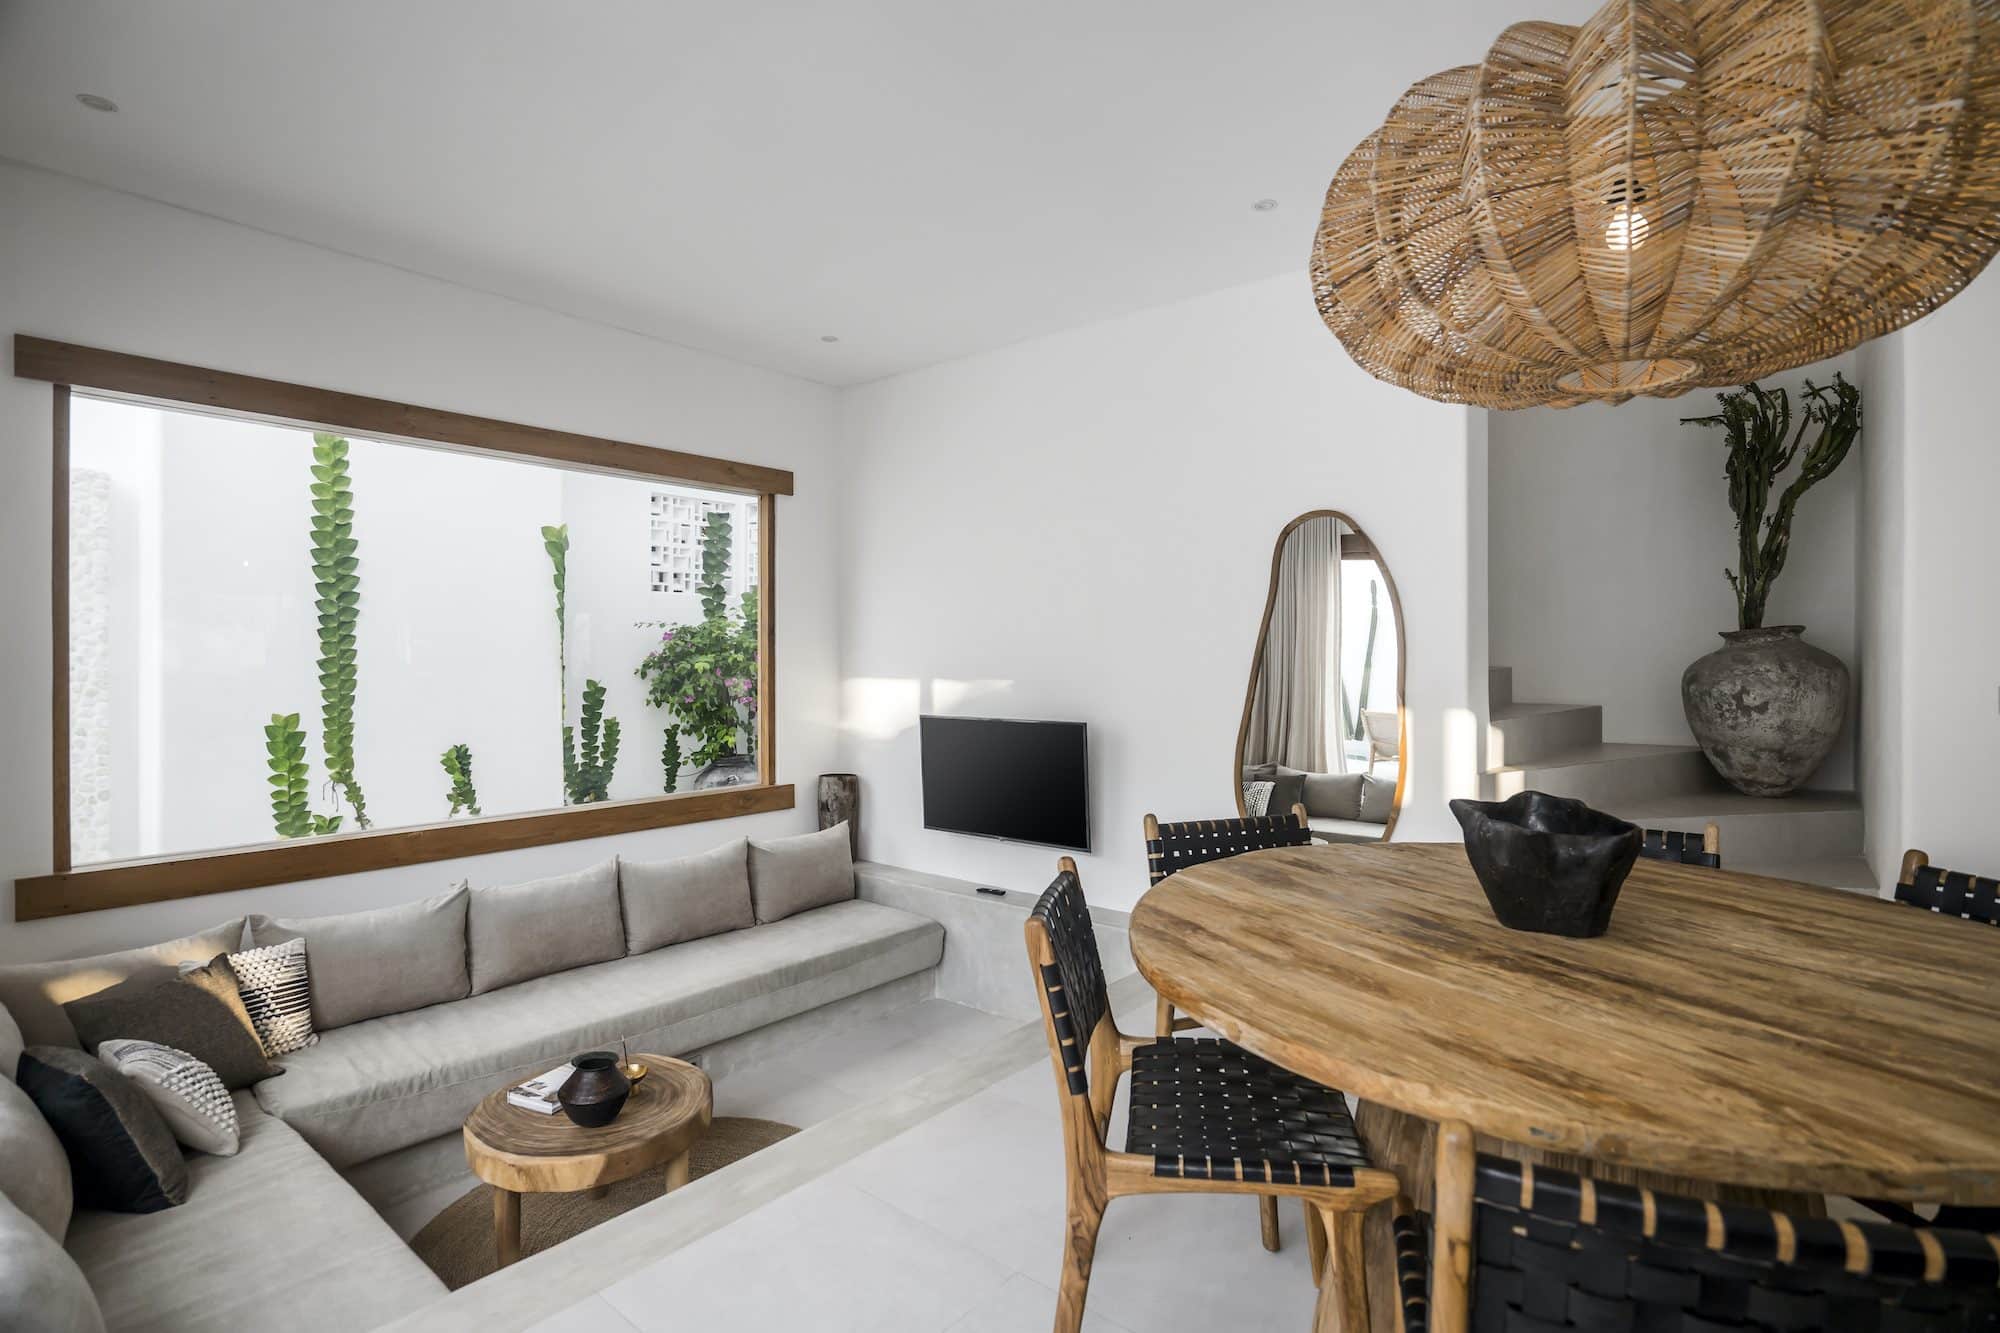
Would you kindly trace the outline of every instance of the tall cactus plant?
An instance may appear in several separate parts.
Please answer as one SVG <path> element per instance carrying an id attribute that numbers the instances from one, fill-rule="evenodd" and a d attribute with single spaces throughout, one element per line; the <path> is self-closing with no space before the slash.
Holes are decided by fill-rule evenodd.
<path id="1" fill-rule="evenodd" d="M 318 672 L 322 701 L 322 743 L 328 782 L 350 805 L 359 828 L 370 828 L 364 793 L 354 774 L 354 720 L 357 673 L 357 637 L 359 590 L 357 542 L 353 535 L 353 499 L 348 465 L 349 441 L 339 436 L 318 431 L 313 435 L 311 551 L 315 585 L 319 645 Z"/>
<path id="2" fill-rule="evenodd" d="M 565 723 L 563 730 L 563 774 L 567 803 L 575 804 L 608 800 L 608 789 L 617 760 L 620 741 L 620 725 L 617 718 L 603 718 L 605 687 L 596 679 L 587 679 L 584 685 L 579 727 L 574 729 Z M 580 748 L 576 733 L 579 729 L 581 733 Z"/>

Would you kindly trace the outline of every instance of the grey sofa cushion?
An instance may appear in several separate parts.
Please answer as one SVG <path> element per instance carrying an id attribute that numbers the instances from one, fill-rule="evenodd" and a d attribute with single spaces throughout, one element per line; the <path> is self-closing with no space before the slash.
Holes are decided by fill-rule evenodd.
<path id="1" fill-rule="evenodd" d="M 188 1196 L 187 1166 L 175 1138 L 151 1100 L 126 1077 L 84 1052 L 66 1047 L 29 1047 L 20 1066 L 21 1088 L 30 1096 L 57 1135 L 69 1159 L 77 1204 L 129 1213 L 154 1213 L 182 1204 Z"/>
<path id="2" fill-rule="evenodd" d="M 625 938 L 619 904 L 617 862 L 615 857 L 581 872 L 517 884 L 476 889 L 470 895 L 467 930 L 471 994 L 480 994 L 531 979 L 620 957 L 625 953 Z"/>
<path id="3" fill-rule="evenodd" d="M 1364 778 L 1360 773 L 1310 773 L 1304 775 L 1303 798 L 1310 819 L 1353 820 L 1359 818 Z"/>
<path id="4" fill-rule="evenodd" d="M 0 1005 L 0 1080 L 13 1081 L 20 1054 L 26 1046 L 21 1031 L 4 1005 Z"/>
<path id="5" fill-rule="evenodd" d="M 749 927 L 754 923 L 745 839 L 739 838 L 705 853 L 663 862 L 642 863 L 620 858 L 617 866 L 627 953 L 642 953 L 676 943 Z"/>
<path id="6" fill-rule="evenodd" d="M 756 922 L 773 923 L 807 910 L 854 898 L 855 894 L 851 842 L 845 821 L 831 828 L 813 833 L 766 841 L 749 841 L 749 873 Z"/>
<path id="7" fill-rule="evenodd" d="M 219 956 L 206 965 L 174 972 L 163 969 L 133 976 L 112 987 L 70 1002 L 63 1008 L 73 1022 L 78 1044 L 93 1053 L 102 1041 L 117 1038 L 152 1041 L 186 1051 L 211 1066 L 230 1090 L 241 1088 L 283 1072 L 270 1061 L 241 998 L 227 956 Z"/>
<path id="8" fill-rule="evenodd" d="M 462 884 L 441 896 L 373 910 L 314 918 L 272 918 L 258 913 L 248 917 L 247 930 L 255 947 L 266 947 L 298 937 L 306 940 L 314 1026 L 321 1031 L 465 997 L 471 989 L 466 937 L 469 890 Z"/>
<path id="9" fill-rule="evenodd" d="M 0 967 L 0 1004 L 11 1013 L 27 1045 L 80 1045 L 72 1025 L 61 1009 L 63 1003 L 100 991 L 138 972 L 173 967 L 183 962 L 206 962 L 218 954 L 240 949 L 244 922 L 240 917 L 200 933 L 162 944 L 75 959 Z"/>
<path id="10" fill-rule="evenodd" d="M 495 1089 L 545 1071 L 578 1052 L 628 1042 L 632 1049 L 674 1054 L 690 1051 L 938 965 L 943 953 L 943 928 L 929 918 L 868 902 L 847 901 L 769 925 L 724 934 L 541 978 L 451 1004 L 372 1020 L 325 1034 L 317 1046 L 288 1058 L 288 1073 L 255 1089 L 262 1106 L 294 1127 L 335 1165 L 344 1168 L 442 1134 L 456 1133 L 474 1106 Z"/>
<path id="11" fill-rule="evenodd" d="M 78 1264 L 45 1230 L 5 1199 L 0 1197 L 0 1328 L 13 1333 L 104 1333 L 105 1325 L 99 1304 Z"/>
<path id="12" fill-rule="evenodd" d="M 10 1079 L 0 1081 L 0 1194 L 44 1229 L 58 1244 L 64 1239 L 72 1211 L 72 1175 L 65 1149 L 31 1097 Z"/>
<path id="13" fill-rule="evenodd" d="M 1375 824 L 1386 824 L 1393 812 L 1396 783 L 1370 776 L 1365 779 L 1362 791 L 1360 807 L 1357 818 L 1364 822 Z"/>
<path id="14" fill-rule="evenodd" d="M 242 1150 L 234 1157 L 195 1156 L 188 1163 L 193 1187 L 184 1206 L 148 1217 L 80 1211 L 71 1227 L 70 1251 L 95 1289 L 108 1325 L 119 1333 L 153 1333 L 157 1330 L 282 1328 L 301 1333 L 339 1333 L 370 1329 L 443 1298 L 446 1289 L 368 1204 L 290 1128 L 261 1111 L 250 1093 L 237 1093 Z"/>

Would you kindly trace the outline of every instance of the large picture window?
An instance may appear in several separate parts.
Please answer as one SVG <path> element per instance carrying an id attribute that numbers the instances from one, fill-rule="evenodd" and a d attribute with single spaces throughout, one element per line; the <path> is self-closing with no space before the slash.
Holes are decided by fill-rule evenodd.
<path id="1" fill-rule="evenodd" d="M 790 492 L 789 473 L 547 432 L 19 339 L 16 373 L 56 379 L 57 824 L 54 874 L 18 885 L 23 918 L 790 806 L 790 790 L 774 786 L 770 557 L 777 494 Z"/>

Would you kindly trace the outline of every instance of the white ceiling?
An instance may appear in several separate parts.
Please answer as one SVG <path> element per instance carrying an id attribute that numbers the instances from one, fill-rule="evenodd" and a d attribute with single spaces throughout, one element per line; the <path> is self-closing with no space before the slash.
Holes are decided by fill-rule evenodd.
<path id="1" fill-rule="evenodd" d="M 1477 58 L 1509 20 L 1583 18 L 1589 0 L 1446 0 L 1012 0 L 1009 4 L 950 0 L 593 0 L 0 0 L 0 155 L 469 285 L 835 384 L 858 382 L 1304 266 L 1322 193 L 1336 165 L 1416 77 Z M 78 105 L 77 92 L 105 94 L 122 108 L 110 116 Z"/>

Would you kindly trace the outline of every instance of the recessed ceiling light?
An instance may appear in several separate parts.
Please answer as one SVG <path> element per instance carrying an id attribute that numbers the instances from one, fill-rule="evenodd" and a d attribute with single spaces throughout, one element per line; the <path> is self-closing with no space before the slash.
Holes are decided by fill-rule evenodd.
<path id="1" fill-rule="evenodd" d="M 839 342 L 840 338 L 836 335 L 829 334 L 820 336 L 820 341 L 830 344 Z"/>
<path id="2" fill-rule="evenodd" d="M 77 93 L 76 100 L 86 107 L 100 112 L 117 112 L 119 108 L 115 102 L 108 98 L 94 93 Z"/>
<path id="3" fill-rule="evenodd" d="M 1254 211 L 1263 212 L 1268 212 L 1277 208 L 1279 202 L 1272 198 L 1263 198 L 1254 202 L 1252 206 Z"/>

